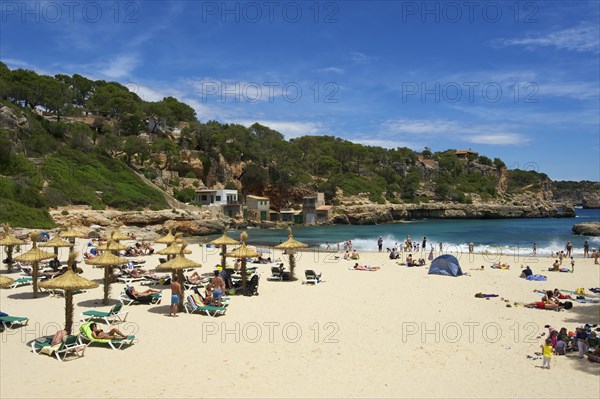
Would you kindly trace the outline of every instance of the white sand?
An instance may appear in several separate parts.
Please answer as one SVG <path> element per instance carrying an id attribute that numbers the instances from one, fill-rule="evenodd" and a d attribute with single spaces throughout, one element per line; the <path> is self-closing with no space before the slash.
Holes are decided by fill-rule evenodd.
<path id="1" fill-rule="evenodd" d="M 26 343 L 40 336 L 53 333 L 64 321 L 64 299 L 45 296 L 32 300 L 31 286 L 0 290 L 0 309 L 12 315 L 30 317 L 30 326 L 2 333 L 0 349 L 0 397 L 339 397 L 598 397 L 600 393 L 600 364 L 570 357 L 553 357 L 551 370 L 538 369 L 542 361 L 526 358 L 538 351 L 543 339 L 537 338 L 547 324 L 572 330 L 580 323 L 600 324 L 600 305 L 575 303 L 573 310 L 560 312 L 509 307 L 497 297 L 489 300 L 474 298 L 475 292 L 494 293 L 515 302 L 534 302 L 541 298 L 532 289 L 574 289 L 600 285 L 600 267 L 590 259 L 577 259 L 575 274 L 541 272 L 552 264 L 550 258 L 503 260 L 513 265 L 511 271 L 490 270 L 491 257 L 460 255 L 461 266 L 471 275 L 457 278 L 428 275 L 426 267 L 410 268 L 398 266 L 384 254 L 363 252 L 361 262 L 382 267 L 378 272 L 350 271 L 351 263 L 325 254 L 303 253 L 298 261 L 297 274 L 300 278 L 308 267 L 323 273 L 324 282 L 312 287 L 296 282 L 268 282 L 269 268 L 261 265 L 260 296 L 232 298 L 227 315 L 215 318 L 196 314 L 167 317 L 170 292 L 166 288 L 162 305 L 130 305 L 128 322 L 119 328 L 140 338 L 136 344 L 120 352 L 97 346 L 88 347 L 84 358 L 60 363 L 44 355 L 33 355 Z M 75 296 L 75 320 L 86 309 L 109 310 L 101 305 L 102 287 Z M 205 264 L 200 272 L 209 272 L 220 257 L 214 250 L 208 255 L 196 244 L 191 257 Z M 518 278 L 521 263 L 549 277 L 548 282 L 530 282 Z M 101 280 L 102 270 L 83 265 L 85 277 Z M 114 303 L 124 285 L 114 284 L 111 293 Z M 145 257 L 149 265 L 156 266 L 158 256 Z M 468 270 L 485 264 L 484 272 Z"/>

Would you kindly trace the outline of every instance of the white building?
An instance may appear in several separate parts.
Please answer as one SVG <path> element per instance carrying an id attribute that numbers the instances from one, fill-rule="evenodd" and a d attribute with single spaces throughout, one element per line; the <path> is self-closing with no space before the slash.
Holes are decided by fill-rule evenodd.
<path id="1" fill-rule="evenodd" d="M 238 191 L 229 189 L 204 189 L 200 190 L 196 190 L 194 201 L 206 206 L 216 206 L 221 207 L 222 213 L 230 217 L 234 217 L 241 212 L 240 203 L 238 199 Z"/>

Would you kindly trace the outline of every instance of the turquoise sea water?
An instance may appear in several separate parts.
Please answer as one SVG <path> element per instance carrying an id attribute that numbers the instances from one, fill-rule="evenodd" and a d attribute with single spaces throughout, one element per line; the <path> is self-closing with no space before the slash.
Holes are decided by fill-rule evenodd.
<path id="1" fill-rule="evenodd" d="M 575 255 L 581 255 L 583 251 L 583 243 L 587 238 L 591 248 L 598 248 L 600 244 L 600 237 L 573 236 L 571 229 L 573 224 L 588 221 L 600 221 L 600 209 L 577 209 L 577 218 L 540 219 L 452 220 L 432 219 L 418 220 L 400 223 L 360 226 L 356 225 L 314 226 L 306 227 L 300 226 L 293 228 L 294 238 L 315 247 L 325 248 L 327 242 L 334 248 L 337 243 L 352 240 L 354 249 L 366 251 L 376 251 L 379 236 L 383 237 L 385 248 L 404 241 L 409 234 L 414 241 L 420 242 L 423 236 L 427 237 L 428 246 L 433 243 L 437 252 L 439 242 L 444 243 L 444 251 L 466 251 L 469 241 L 474 243 L 476 252 L 495 252 L 527 254 L 531 253 L 533 242 L 537 243 L 537 254 L 544 255 L 564 249 L 566 241 L 572 241 Z M 283 229 L 248 229 L 248 244 L 265 245 L 274 245 L 287 238 L 287 231 Z M 232 230 L 227 234 L 239 240 L 239 231 Z"/>

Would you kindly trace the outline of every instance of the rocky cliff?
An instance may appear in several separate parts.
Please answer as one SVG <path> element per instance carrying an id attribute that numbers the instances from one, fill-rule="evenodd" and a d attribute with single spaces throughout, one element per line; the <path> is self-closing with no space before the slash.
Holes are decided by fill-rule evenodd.
<path id="1" fill-rule="evenodd" d="M 387 223 L 395 221 L 428 218 L 451 219 L 467 219 L 472 218 L 489 219 L 512 218 L 574 217 L 574 212 L 572 208 L 564 207 L 561 213 L 551 204 L 540 204 L 514 203 L 506 204 L 500 203 L 478 204 L 433 203 L 415 204 L 363 205 L 343 206 L 336 208 L 336 214 L 330 223 L 339 224 L 368 224 Z"/>
<path id="2" fill-rule="evenodd" d="M 560 190 L 562 191 L 555 190 L 553 193 L 555 200 L 563 203 L 567 203 L 573 206 L 582 206 L 585 208 L 600 208 L 600 191 L 592 190 L 594 191 L 580 190 Z"/>
<path id="3" fill-rule="evenodd" d="M 573 232 L 578 235 L 595 236 L 600 236 L 600 222 L 586 222 L 582 223 L 575 224 L 572 228 Z"/>

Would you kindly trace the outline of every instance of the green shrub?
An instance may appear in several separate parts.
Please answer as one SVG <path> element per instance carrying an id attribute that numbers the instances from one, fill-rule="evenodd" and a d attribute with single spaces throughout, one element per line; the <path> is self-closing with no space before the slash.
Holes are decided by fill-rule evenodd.
<path id="1" fill-rule="evenodd" d="M 46 209 L 38 209 L 30 207 L 16 201 L 6 199 L 2 199 L 0 202 L 0 221 L 3 223 L 7 223 L 14 227 L 19 227 L 41 229 L 39 228 L 48 229 L 56 227 L 55 223 Z"/>
<path id="2" fill-rule="evenodd" d="M 63 210 L 62 209 L 61 214 L 65 216 L 68 215 L 69 215 L 69 212 L 67 210 Z"/>

